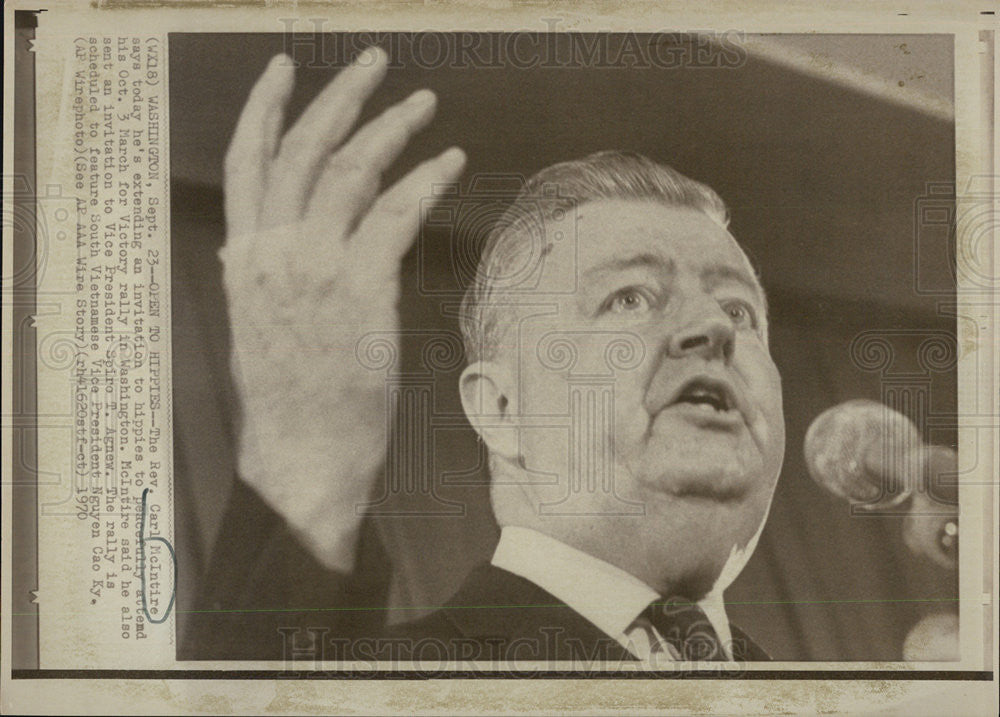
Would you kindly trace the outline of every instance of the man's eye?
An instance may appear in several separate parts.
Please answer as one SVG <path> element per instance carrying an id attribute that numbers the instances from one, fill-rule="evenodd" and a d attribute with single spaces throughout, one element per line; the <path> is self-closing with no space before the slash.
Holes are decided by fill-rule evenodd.
<path id="1" fill-rule="evenodd" d="M 758 324 L 757 316 L 755 311 L 747 302 L 740 300 L 731 300 L 723 303 L 723 309 L 736 326 L 747 326 L 751 328 L 757 328 Z"/>
<path id="2" fill-rule="evenodd" d="M 620 313 L 644 311 L 650 308 L 651 303 L 647 296 L 641 291 L 635 288 L 627 288 L 619 291 L 613 294 L 605 303 L 604 310 L 614 313 Z"/>

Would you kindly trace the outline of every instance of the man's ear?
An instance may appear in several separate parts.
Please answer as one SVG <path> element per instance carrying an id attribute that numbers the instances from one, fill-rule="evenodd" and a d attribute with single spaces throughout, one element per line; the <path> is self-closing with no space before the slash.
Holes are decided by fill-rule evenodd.
<path id="1" fill-rule="evenodd" d="M 519 456 L 518 417 L 517 394 L 512 373 L 504 367 L 496 363 L 487 361 L 477 361 L 467 366 L 460 377 L 460 393 L 464 411 L 469 421 L 492 454 L 516 463 Z"/>

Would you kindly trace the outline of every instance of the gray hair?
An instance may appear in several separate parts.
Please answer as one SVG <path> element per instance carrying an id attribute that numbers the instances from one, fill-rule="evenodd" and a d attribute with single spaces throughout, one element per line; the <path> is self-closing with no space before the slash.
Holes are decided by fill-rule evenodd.
<path id="1" fill-rule="evenodd" d="M 468 362 L 494 359 L 506 330 L 496 298 L 505 291 L 524 291 L 530 287 L 528 283 L 551 246 L 545 242 L 544 222 L 561 216 L 573 208 L 590 201 L 608 199 L 653 201 L 676 207 L 687 207 L 701 211 L 724 227 L 728 227 L 729 215 L 725 203 L 710 187 L 687 177 L 670 167 L 656 162 L 640 154 L 614 151 L 602 151 L 577 160 L 558 163 L 542 170 L 530 178 L 487 236 L 474 278 L 463 297 L 459 320 Z"/>

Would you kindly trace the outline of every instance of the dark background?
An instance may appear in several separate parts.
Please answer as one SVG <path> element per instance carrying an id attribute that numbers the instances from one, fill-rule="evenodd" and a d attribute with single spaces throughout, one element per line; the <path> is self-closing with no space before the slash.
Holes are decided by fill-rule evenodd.
<path id="1" fill-rule="evenodd" d="M 762 540 L 746 569 L 726 594 L 731 618 L 781 660 L 899 660 L 906 632 L 924 615 L 957 595 L 955 574 L 929 566 L 905 551 L 900 518 L 861 516 L 814 484 L 805 471 L 801 447 L 809 422 L 824 409 L 852 397 L 887 401 L 914 419 L 928 441 L 956 445 L 955 317 L 938 308 L 953 290 L 952 239 L 954 124 L 944 118 L 787 64 L 745 53 L 738 68 L 530 68 L 416 67 L 406 42 L 395 44 L 394 68 L 364 114 L 369 117 L 422 85 L 439 94 L 438 119 L 413 142 L 387 180 L 449 145 L 460 145 L 470 157 L 462 189 L 483 172 L 528 175 L 549 164 L 609 148 L 642 152 L 712 186 L 732 207 L 732 230 L 759 268 L 772 305 L 772 352 L 783 376 L 787 433 L 786 463 Z M 220 182 L 222 157 L 245 97 L 271 56 L 293 45 L 280 35 L 171 35 L 170 88 L 176 524 L 180 575 L 178 606 L 180 623 L 203 573 L 233 483 L 236 407 L 228 373 L 228 326 L 216 252 L 224 240 Z M 498 533 L 488 505 L 488 480 L 473 432 L 460 418 L 456 370 L 428 374 L 417 338 L 404 345 L 403 371 L 428 380 L 433 403 L 425 442 L 410 450 L 434 491 L 402 491 L 378 506 L 377 526 L 394 565 L 391 606 L 426 607 L 442 604 L 477 561 L 488 560 Z M 453 333 L 458 325 L 445 314 L 463 287 L 446 232 L 427 230 L 404 262 L 403 328 Z M 940 86 L 951 87 L 951 36 L 872 36 L 867 61 L 894 60 L 896 50 L 924 63 Z M 339 59 L 323 68 L 299 68 L 291 118 L 335 74 Z M 295 55 L 303 64 L 330 54 L 322 45 L 344 37 L 299 38 Z M 835 55 L 864 39 L 829 36 L 828 46 Z M 935 345 L 944 348 L 943 360 L 929 359 Z M 420 612 L 396 611 L 402 620 Z"/>

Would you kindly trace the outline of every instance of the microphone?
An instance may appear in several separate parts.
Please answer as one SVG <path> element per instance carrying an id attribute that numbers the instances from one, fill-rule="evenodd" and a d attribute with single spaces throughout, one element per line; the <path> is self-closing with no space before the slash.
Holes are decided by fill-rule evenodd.
<path id="1" fill-rule="evenodd" d="M 959 618 L 957 612 L 942 612 L 929 614 L 923 618 L 909 631 L 903 646 L 903 660 L 908 662 L 913 661 L 956 661 L 960 659 Z"/>
<path id="2" fill-rule="evenodd" d="M 904 541 L 913 553 L 928 558 L 941 567 L 952 568 L 957 564 L 959 530 L 957 504 L 957 453 L 949 447 L 924 444 L 918 430 L 908 418 L 880 403 L 868 400 L 851 400 L 829 409 L 816 418 L 807 431 L 804 448 L 809 475 L 823 488 L 863 510 L 872 512 L 894 507 L 912 498 L 905 515 L 903 530 Z"/>
<path id="3" fill-rule="evenodd" d="M 945 446 L 929 446 L 924 449 L 927 490 L 916 492 L 903 524 L 903 536 L 905 544 L 913 553 L 929 558 L 941 568 L 954 569 L 957 565 L 959 542 L 959 521 L 955 477 L 957 473 L 957 453 Z"/>
<path id="4" fill-rule="evenodd" d="M 892 507 L 906 500 L 917 486 L 923 471 L 922 449 L 923 443 L 917 429 L 908 418 L 878 402 L 861 399 L 845 402 L 825 411 L 814 420 L 807 431 L 804 448 L 806 462 L 810 474 L 817 483 L 839 497 L 868 510 Z"/>

